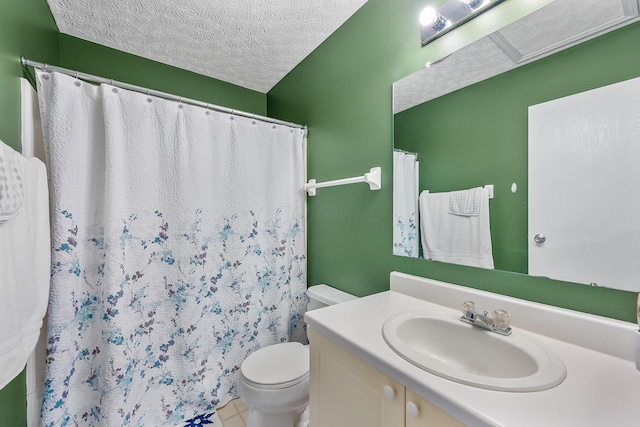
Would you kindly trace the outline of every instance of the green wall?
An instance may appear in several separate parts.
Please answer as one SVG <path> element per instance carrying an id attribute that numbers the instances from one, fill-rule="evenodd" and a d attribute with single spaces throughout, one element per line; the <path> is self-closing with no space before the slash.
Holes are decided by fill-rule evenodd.
<path id="1" fill-rule="evenodd" d="M 382 190 L 372 192 L 364 183 L 318 190 L 316 197 L 308 197 L 308 285 L 325 283 L 360 296 L 386 290 L 389 286 L 389 272 L 393 269 L 391 251 L 391 171 L 392 125 L 391 118 L 392 82 L 418 68 L 419 59 L 407 69 L 399 64 L 405 50 L 415 50 L 405 43 L 415 37 L 414 43 L 420 44 L 419 27 L 404 27 L 406 6 L 395 1 L 370 0 L 361 9 L 268 93 L 268 114 L 308 125 L 308 177 L 322 181 L 362 175 L 374 166 L 382 166 Z M 415 1 L 415 18 L 421 8 Z"/>
<path id="2" fill-rule="evenodd" d="M 635 293 L 626 292 L 562 282 L 520 274 L 474 268 L 392 256 L 392 193 L 391 186 L 392 150 L 392 83 L 421 68 L 429 54 L 428 48 L 421 49 L 417 17 L 424 2 L 415 0 L 369 0 L 358 12 L 268 93 L 268 114 L 309 125 L 308 162 L 309 177 L 324 180 L 360 175 L 374 165 L 383 168 L 383 189 L 373 193 L 363 184 L 319 190 L 317 196 L 308 201 L 308 226 L 309 284 L 326 283 L 357 295 L 365 295 L 388 289 L 390 271 L 399 271 L 576 310 L 634 322 Z M 511 171 L 526 183 L 526 154 L 521 153 L 522 137 L 526 138 L 526 106 L 640 75 L 640 59 L 633 58 L 640 35 L 640 22 L 559 54 L 560 60 L 550 57 L 510 73 L 440 98 L 429 111 L 449 121 L 473 109 L 487 119 L 485 126 L 474 120 L 474 125 L 491 127 L 495 138 L 514 138 L 521 148 L 513 147 L 505 154 L 500 147 L 489 144 L 490 150 L 482 151 L 484 141 L 476 137 L 477 148 L 470 150 L 468 146 L 456 148 L 458 154 L 492 156 L 501 168 L 507 168 L 507 156 L 516 152 L 516 162 Z M 545 82 L 541 91 L 534 83 Z"/>
<path id="3" fill-rule="evenodd" d="M 521 79 L 515 82 L 506 74 L 406 110 L 394 116 L 394 139 L 395 147 L 411 152 L 417 152 L 420 160 L 420 191 L 443 192 L 489 184 L 494 184 L 495 197 L 491 202 L 491 236 L 495 269 L 523 273 L 528 272 L 527 171 L 527 108 L 531 98 L 522 98 L 521 88 L 544 88 L 545 82 L 540 74 L 521 73 Z M 519 187 L 516 194 L 511 193 L 510 188 L 513 182 Z M 490 106 L 486 106 L 486 99 L 492 99 Z M 509 85 L 505 80 L 514 83 Z"/>
<path id="4" fill-rule="evenodd" d="M 0 5 L 0 139 L 7 144 L 17 149 L 20 149 L 20 84 L 18 79 L 23 76 L 22 67 L 20 63 L 20 56 L 40 58 L 40 61 L 54 63 L 58 58 L 58 31 L 45 0 L 1 0 Z"/>

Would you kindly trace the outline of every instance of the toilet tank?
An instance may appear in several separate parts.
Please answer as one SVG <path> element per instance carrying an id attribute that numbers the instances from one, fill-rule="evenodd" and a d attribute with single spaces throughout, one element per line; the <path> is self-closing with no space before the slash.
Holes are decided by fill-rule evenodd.
<path id="1" fill-rule="evenodd" d="M 324 284 L 320 284 L 318 285 L 314 285 L 308 288 L 306 293 L 309 298 L 309 301 L 307 305 L 307 311 L 308 311 L 351 300 L 359 298 L 355 296 Z"/>

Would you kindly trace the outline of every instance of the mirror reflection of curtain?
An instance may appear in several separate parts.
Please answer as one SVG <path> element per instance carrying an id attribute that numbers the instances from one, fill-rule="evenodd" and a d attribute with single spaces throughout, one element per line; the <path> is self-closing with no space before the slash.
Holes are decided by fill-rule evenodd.
<path id="1" fill-rule="evenodd" d="M 393 235 L 393 254 L 397 255 L 417 258 L 419 255 L 418 222 L 418 176 L 419 164 L 416 154 L 394 150 L 393 205 L 394 224 Z"/>

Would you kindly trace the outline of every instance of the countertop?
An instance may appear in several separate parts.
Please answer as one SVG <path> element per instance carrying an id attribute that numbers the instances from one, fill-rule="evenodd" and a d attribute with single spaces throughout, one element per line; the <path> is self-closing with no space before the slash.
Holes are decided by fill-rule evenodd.
<path id="1" fill-rule="evenodd" d="M 305 319 L 310 327 L 330 338 L 375 367 L 470 426 L 511 426 L 516 427 L 583 426 L 640 426 L 640 372 L 636 369 L 635 362 L 628 359 L 529 331 L 526 332 L 553 349 L 567 366 L 567 377 L 561 384 L 549 390 L 533 392 L 505 392 L 488 390 L 462 384 L 442 378 L 416 367 L 399 356 L 385 342 L 381 333 L 384 320 L 395 314 L 417 310 L 435 310 L 446 316 L 459 317 L 460 311 L 392 290 L 306 313 Z M 589 329 L 578 332 L 589 334 Z M 613 321 L 614 326 L 624 322 Z M 517 308 L 511 317 L 518 315 Z M 514 323 L 514 334 L 518 328 Z"/>

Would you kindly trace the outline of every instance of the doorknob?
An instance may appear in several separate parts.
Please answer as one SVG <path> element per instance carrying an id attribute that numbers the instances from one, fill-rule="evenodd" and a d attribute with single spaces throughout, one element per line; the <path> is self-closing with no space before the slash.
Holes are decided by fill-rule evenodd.
<path id="1" fill-rule="evenodd" d="M 544 243 L 546 240 L 546 236 L 545 236 L 541 234 L 536 234 L 534 237 L 534 241 L 539 244 Z"/>

